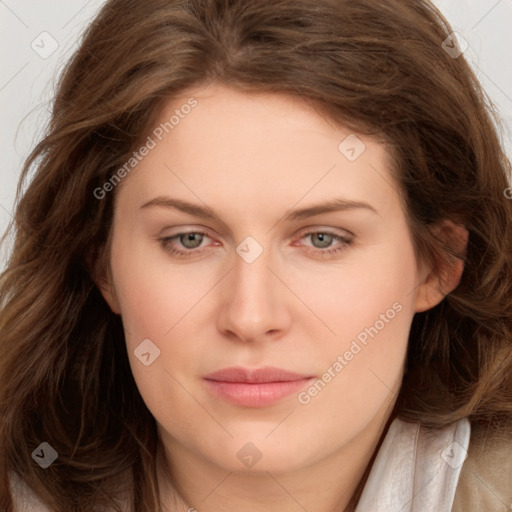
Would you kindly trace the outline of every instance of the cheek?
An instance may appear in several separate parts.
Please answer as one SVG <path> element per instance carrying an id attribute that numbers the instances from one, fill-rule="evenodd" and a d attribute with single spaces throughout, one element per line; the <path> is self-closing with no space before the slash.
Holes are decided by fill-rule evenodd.
<path id="1" fill-rule="evenodd" d="M 326 328 L 322 346 L 330 350 L 341 350 L 359 335 L 362 341 L 369 337 L 368 328 L 374 333 L 376 328 L 381 333 L 387 332 L 391 335 L 407 334 L 414 311 L 414 292 L 417 275 L 413 248 L 408 238 L 404 237 L 400 242 L 377 245 L 353 252 L 339 265 L 331 267 L 320 274 L 312 270 L 309 274 L 299 270 L 290 278 L 290 282 L 296 283 L 295 291 L 323 323 Z M 322 327 L 317 320 L 316 325 Z"/>
<path id="2" fill-rule="evenodd" d="M 413 248 L 408 238 L 404 237 L 401 243 L 382 245 L 364 253 L 359 253 L 356 261 L 332 275 L 332 279 L 322 278 L 301 291 L 309 299 L 308 303 L 332 332 L 326 330 L 315 350 L 323 362 L 321 383 L 303 396 L 303 403 L 314 400 L 315 404 L 311 411 L 331 403 L 345 404 L 345 410 L 353 417 L 365 418 L 371 411 L 375 411 L 388 397 L 392 396 L 401 379 L 411 323 L 414 315 L 414 291 L 417 275 Z"/>
<path id="3" fill-rule="evenodd" d="M 398 393 L 402 378 L 411 322 L 414 315 L 412 287 L 414 282 L 414 263 L 393 259 L 390 254 L 389 260 L 381 259 L 382 266 L 364 267 L 364 272 L 346 275 L 344 287 L 330 286 L 317 302 L 319 315 L 337 335 L 326 333 L 315 347 L 315 360 L 321 362 L 318 367 L 318 378 L 297 397 L 302 411 L 296 415 L 297 427 L 309 431 L 323 430 L 324 441 L 320 443 L 326 453 L 337 443 L 342 444 L 365 429 L 375 416 L 392 404 Z M 400 266 L 395 261 L 402 261 Z"/>
<path id="4" fill-rule="evenodd" d="M 194 403 L 181 385 L 187 386 L 183 374 L 189 378 L 197 373 L 197 346 L 188 340 L 186 334 L 190 334 L 194 324 L 194 306 L 207 289 L 206 283 L 198 287 L 191 286 L 183 272 L 176 271 L 171 275 L 163 276 L 162 270 L 156 266 L 143 264 L 147 259 L 135 249 L 118 255 L 113 271 L 120 304 L 127 349 L 131 370 L 138 389 L 144 401 L 154 417 L 168 425 L 174 425 L 173 429 L 189 428 L 186 418 L 193 417 Z M 174 410 L 180 410 L 180 414 L 176 415 Z"/>
<path id="5" fill-rule="evenodd" d="M 154 249 L 143 248 L 140 244 L 120 240 L 112 245 L 112 273 L 119 300 L 128 354 L 133 375 L 142 396 L 153 413 L 167 410 L 169 402 L 174 401 L 186 409 L 191 399 L 181 392 L 178 382 L 183 382 L 183 375 L 189 378 L 197 374 L 198 354 L 204 341 L 195 336 L 198 322 L 209 292 L 218 279 L 200 269 L 196 265 L 171 267 L 164 255 L 162 259 Z"/>
<path id="6" fill-rule="evenodd" d="M 124 327 L 127 332 L 127 341 L 129 345 L 136 343 L 141 336 L 150 338 L 163 339 L 183 317 L 194 314 L 194 307 L 208 292 L 212 285 L 214 276 L 206 275 L 197 266 L 169 265 L 164 252 L 149 246 L 143 247 L 138 243 L 129 241 L 125 244 L 120 243 L 112 249 L 112 264 L 113 276 L 120 304 Z M 123 247 L 131 247 L 124 251 Z"/>
<path id="7" fill-rule="evenodd" d="M 408 288 L 376 286 L 367 274 L 364 279 L 353 279 L 353 292 L 348 285 L 345 291 L 326 293 L 322 298 L 322 303 L 317 302 L 319 315 L 332 332 L 319 337 L 312 332 L 312 339 L 320 340 L 315 347 L 315 360 L 322 363 L 317 367 L 329 389 L 318 402 L 328 403 L 331 399 L 339 403 L 350 404 L 351 415 L 366 414 L 370 411 L 375 411 L 400 380 L 407 347 L 409 331 L 414 312 L 411 298 L 406 296 Z"/>

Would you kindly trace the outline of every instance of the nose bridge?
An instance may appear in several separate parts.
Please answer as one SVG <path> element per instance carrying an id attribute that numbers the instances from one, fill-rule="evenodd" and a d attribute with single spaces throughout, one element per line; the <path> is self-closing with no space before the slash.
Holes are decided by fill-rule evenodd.
<path id="1" fill-rule="evenodd" d="M 258 312 L 262 314 L 272 299 L 272 286 L 276 284 L 270 281 L 273 276 L 268 267 L 271 267 L 271 251 L 257 243 L 252 239 L 240 243 L 236 250 L 236 255 L 230 284 L 234 302 L 237 304 L 250 304 L 254 315 Z"/>
<path id="2" fill-rule="evenodd" d="M 221 330 L 232 332 L 242 339 L 247 340 L 256 339 L 269 331 L 282 330 L 286 322 L 283 299 L 279 287 L 283 286 L 268 267 L 272 268 L 272 251 L 259 244 L 253 237 L 248 237 L 237 246 L 232 270 L 225 284 L 225 290 L 223 294 L 222 311 L 219 317 Z"/>
<path id="3" fill-rule="evenodd" d="M 268 268 L 271 264 L 270 259 L 271 254 L 269 250 L 264 250 L 258 255 L 254 255 L 254 248 L 250 248 L 245 255 L 241 253 L 244 247 L 241 243 L 238 248 L 233 271 L 233 282 L 234 291 L 241 293 L 243 297 L 247 296 L 257 298 L 266 289 L 270 287 L 269 278 L 272 274 Z"/>

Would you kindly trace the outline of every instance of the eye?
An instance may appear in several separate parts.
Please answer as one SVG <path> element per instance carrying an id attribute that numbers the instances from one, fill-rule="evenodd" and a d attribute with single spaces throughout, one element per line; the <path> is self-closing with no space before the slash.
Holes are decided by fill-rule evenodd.
<path id="1" fill-rule="evenodd" d="M 314 247 L 308 251 L 323 258 L 329 257 L 340 253 L 352 244 L 353 240 L 351 237 L 345 236 L 326 230 L 320 231 L 310 231 L 302 234 L 301 239 L 304 239 L 309 237 Z M 333 246 L 333 242 L 338 242 L 338 246 Z"/>
<path id="2" fill-rule="evenodd" d="M 323 249 L 329 247 L 335 238 L 335 236 L 331 234 L 327 233 L 320 232 L 317 232 L 306 235 L 312 237 L 311 239 L 314 243 L 318 241 L 320 243 L 315 247 L 318 248 Z"/>
<path id="3" fill-rule="evenodd" d="M 197 256 L 198 252 L 202 254 L 203 250 L 198 250 L 205 237 L 209 238 L 207 234 L 203 232 L 193 231 L 189 232 L 179 233 L 170 237 L 166 237 L 159 239 L 161 246 L 172 255 L 184 258 Z M 176 247 L 173 243 L 174 240 L 186 249 L 184 250 Z"/>
<path id="4" fill-rule="evenodd" d="M 180 242 L 188 249 L 195 249 L 199 247 L 206 234 L 202 233 L 190 232 L 192 233 L 185 233 L 177 235 Z"/>

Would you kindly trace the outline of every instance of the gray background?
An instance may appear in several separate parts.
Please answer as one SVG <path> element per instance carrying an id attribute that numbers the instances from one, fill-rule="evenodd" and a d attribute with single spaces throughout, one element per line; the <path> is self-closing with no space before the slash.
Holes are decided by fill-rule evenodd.
<path id="1" fill-rule="evenodd" d="M 0 49 L 0 107 L 1 111 L 0 136 L 1 165 L 0 174 L 0 233 L 4 232 L 10 219 L 13 206 L 17 182 L 22 163 L 41 135 L 48 115 L 56 78 L 77 46 L 79 38 L 86 25 L 102 5 L 105 0 L 62 0 L 56 1 L 0 0 L 0 25 L 2 41 Z M 453 30 L 462 35 L 469 45 L 464 54 L 475 70 L 478 77 L 499 111 L 504 124 L 502 139 L 508 155 L 512 157 L 512 32 L 512 0 L 436 0 L 435 2 L 451 23 Z M 0 248 L 0 269 L 5 258 L 6 246 Z"/>

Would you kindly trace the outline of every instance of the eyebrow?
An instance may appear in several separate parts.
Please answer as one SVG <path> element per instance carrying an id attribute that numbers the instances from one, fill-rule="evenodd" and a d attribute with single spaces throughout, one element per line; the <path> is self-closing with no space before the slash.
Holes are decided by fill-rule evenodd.
<path id="1" fill-rule="evenodd" d="M 295 221 L 326 213 L 351 210 L 361 209 L 369 211 L 379 215 L 376 209 L 368 203 L 348 200 L 340 198 L 336 198 L 329 201 L 299 209 L 288 211 L 282 220 L 289 221 Z M 173 198 L 166 196 L 158 196 L 142 205 L 139 209 L 144 209 L 152 207 L 160 207 L 179 210 L 183 212 L 197 217 L 216 221 L 223 224 L 225 224 L 216 213 L 209 207 L 191 203 L 180 199 Z"/>

